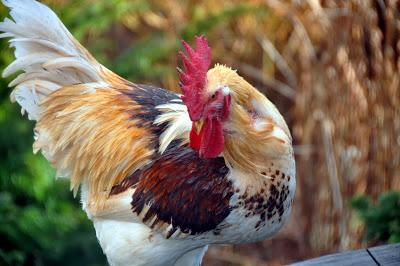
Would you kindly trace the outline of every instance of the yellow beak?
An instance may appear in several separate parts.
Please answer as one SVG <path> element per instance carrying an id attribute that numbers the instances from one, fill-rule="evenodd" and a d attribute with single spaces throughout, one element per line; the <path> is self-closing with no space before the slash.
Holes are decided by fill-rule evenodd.
<path id="1" fill-rule="evenodd" d="M 194 122 L 194 124 L 195 130 L 197 135 L 199 134 L 204 123 L 204 120 L 201 119 Z"/>

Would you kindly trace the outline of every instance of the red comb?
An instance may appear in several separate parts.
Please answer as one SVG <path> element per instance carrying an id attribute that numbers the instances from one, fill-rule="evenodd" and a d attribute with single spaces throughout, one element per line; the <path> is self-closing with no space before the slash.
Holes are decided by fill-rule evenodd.
<path id="1" fill-rule="evenodd" d="M 195 50 L 192 48 L 184 41 L 181 41 L 187 53 L 187 55 L 180 51 L 180 56 L 182 60 L 184 68 L 184 71 L 180 73 L 181 88 L 183 93 L 182 99 L 188 109 L 189 115 L 192 121 L 199 120 L 201 117 L 205 101 L 202 97 L 202 93 L 204 89 L 206 81 L 206 75 L 211 62 L 211 50 L 205 36 L 195 37 L 196 45 Z"/>

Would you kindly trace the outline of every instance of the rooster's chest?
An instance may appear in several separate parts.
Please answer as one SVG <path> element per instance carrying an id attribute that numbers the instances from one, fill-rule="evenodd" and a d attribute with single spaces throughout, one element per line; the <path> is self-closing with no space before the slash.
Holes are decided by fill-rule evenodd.
<path id="1" fill-rule="evenodd" d="M 289 216 L 295 192 L 296 179 L 293 176 L 280 173 L 270 177 L 263 182 L 259 182 L 258 186 L 245 189 L 236 188 L 234 194 L 231 199 L 231 212 L 224 222 L 219 225 L 213 232 L 217 235 L 222 235 L 224 239 L 230 238 L 229 242 L 236 243 L 251 242 L 261 240 L 271 236 L 281 228 Z"/>

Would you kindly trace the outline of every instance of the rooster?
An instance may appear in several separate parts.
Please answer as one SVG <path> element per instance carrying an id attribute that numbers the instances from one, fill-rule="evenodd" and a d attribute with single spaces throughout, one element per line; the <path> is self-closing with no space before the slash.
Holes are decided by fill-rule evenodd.
<path id="1" fill-rule="evenodd" d="M 35 120 L 33 152 L 40 151 L 57 171 L 57 176 L 68 178 L 74 195 L 80 189 L 82 207 L 94 224 L 97 237 L 110 265 L 200 265 L 209 244 L 234 244 L 258 241 L 270 237 L 280 229 L 289 215 L 295 191 L 295 163 L 290 132 L 281 114 L 269 100 L 231 68 L 218 64 L 211 68 L 211 50 L 204 36 L 196 37 L 194 49 L 183 41 L 184 52 L 179 53 L 183 63 L 180 75 L 182 96 L 154 86 L 132 83 L 118 76 L 97 62 L 87 50 L 77 42 L 58 18 L 47 6 L 33 0 L 1 0 L 9 8 L 12 19 L 7 18 L 0 24 L 1 38 L 10 38 L 10 46 L 15 48 L 15 60 L 3 72 L 3 77 L 22 71 L 10 84 L 14 88 L 10 99 L 18 103 L 31 120 Z"/>

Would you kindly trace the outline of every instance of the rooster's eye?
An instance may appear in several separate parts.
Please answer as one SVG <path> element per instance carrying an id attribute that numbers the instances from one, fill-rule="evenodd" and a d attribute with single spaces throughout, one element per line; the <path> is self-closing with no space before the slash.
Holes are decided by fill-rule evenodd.
<path id="1" fill-rule="evenodd" d="M 214 99 L 216 96 L 215 92 L 211 97 L 211 99 Z"/>

